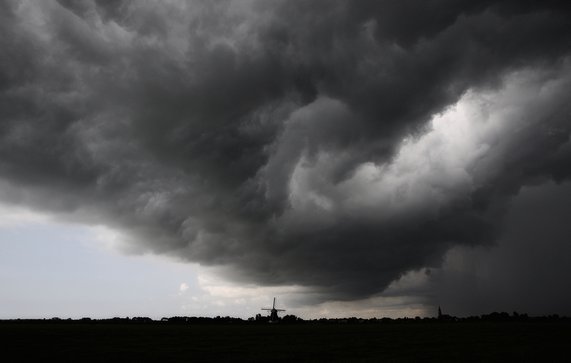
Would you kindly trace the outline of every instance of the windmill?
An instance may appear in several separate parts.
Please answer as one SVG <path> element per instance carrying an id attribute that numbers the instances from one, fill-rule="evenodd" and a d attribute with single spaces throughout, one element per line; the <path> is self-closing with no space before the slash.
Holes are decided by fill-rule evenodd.
<path id="1" fill-rule="evenodd" d="M 273 300 L 273 304 L 272 308 L 262 308 L 261 310 L 271 311 L 270 312 L 270 321 L 271 323 L 279 321 L 278 312 L 282 312 L 286 310 L 282 309 L 276 309 L 275 306 L 276 300 L 275 296 Z"/>

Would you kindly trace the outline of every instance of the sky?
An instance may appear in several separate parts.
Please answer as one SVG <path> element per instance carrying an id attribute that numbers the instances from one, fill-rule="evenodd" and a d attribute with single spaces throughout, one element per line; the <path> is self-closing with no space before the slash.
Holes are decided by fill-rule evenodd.
<path id="1" fill-rule="evenodd" d="M 426 1 L 272 0 L 194 1 L 6 0 L 0 6 L 0 318 L 150 316 L 253 316 L 277 297 L 279 307 L 303 318 L 434 316 L 439 305 L 444 313 L 466 317 L 498 311 L 571 315 L 571 108 L 571 5 L 566 1 Z"/>

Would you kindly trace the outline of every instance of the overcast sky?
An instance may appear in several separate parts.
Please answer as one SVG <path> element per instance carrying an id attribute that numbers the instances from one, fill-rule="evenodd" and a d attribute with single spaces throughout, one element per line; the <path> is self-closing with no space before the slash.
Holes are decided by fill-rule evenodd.
<path id="1" fill-rule="evenodd" d="M 571 53 L 571 7 L 567 1 L 351 1 L 347 0 L 121 1 L 6 1 L 0 2 L 0 234 L 0 317 L 226 315 L 252 317 L 275 296 L 288 311 L 304 317 L 433 315 L 438 305 L 448 314 L 465 315 L 514 310 L 536 314 L 571 314 Z"/>

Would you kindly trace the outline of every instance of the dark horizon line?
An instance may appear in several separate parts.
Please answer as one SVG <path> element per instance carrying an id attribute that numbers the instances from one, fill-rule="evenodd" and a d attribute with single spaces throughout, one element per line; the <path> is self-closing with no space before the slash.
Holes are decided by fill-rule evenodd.
<path id="1" fill-rule="evenodd" d="M 393 322 L 410 321 L 443 321 L 447 322 L 490 321 L 546 321 L 571 320 L 571 317 L 557 314 L 537 315 L 531 316 L 526 313 L 519 313 L 514 311 L 512 314 L 505 312 L 494 312 L 487 314 L 459 317 L 448 315 L 422 317 L 418 316 L 414 317 L 400 317 L 396 318 L 384 317 L 362 318 L 353 317 L 335 318 L 321 318 L 305 319 L 289 314 L 279 318 L 279 321 L 288 323 L 310 322 L 357 323 Z M 48 318 L 16 318 L 0 319 L 0 323 L 34 322 L 83 323 L 194 323 L 209 323 L 228 322 L 257 323 L 269 321 L 270 316 L 262 316 L 258 314 L 256 317 L 252 317 L 245 319 L 237 317 L 225 316 L 208 317 L 198 316 L 178 316 L 164 317 L 160 319 L 153 319 L 149 317 L 138 316 L 128 317 L 96 318 L 84 317 L 75 319 L 54 317 Z"/>

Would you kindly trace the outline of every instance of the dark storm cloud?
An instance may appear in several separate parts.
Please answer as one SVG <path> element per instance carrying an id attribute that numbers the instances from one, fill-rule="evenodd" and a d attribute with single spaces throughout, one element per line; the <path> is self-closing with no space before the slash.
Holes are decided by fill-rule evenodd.
<path id="1" fill-rule="evenodd" d="M 335 298 L 363 297 L 381 291 L 392 281 L 411 269 L 439 265 L 446 250 L 456 245 L 494 244 L 508 200 L 523 186 L 538 180 L 565 180 L 569 175 L 570 89 L 571 13 L 565 2 L 430 1 L 426 2 L 341 1 L 155 2 L 46 1 L 42 2 L 5 2 L 1 13 L 0 64 L 0 169 L 4 200 L 35 206 L 89 223 L 104 223 L 128 231 L 132 251 L 153 251 L 204 264 L 224 266 L 236 278 L 263 284 L 302 284 Z M 444 148 L 423 166 L 407 167 L 415 157 L 420 161 L 430 150 L 430 119 L 470 93 L 497 95 L 496 102 L 473 96 L 491 115 L 502 114 L 497 132 L 488 130 L 468 153 L 490 152 L 451 163 Z M 514 84 L 537 91 L 531 94 L 509 88 Z"/>
<path id="2" fill-rule="evenodd" d="M 443 305 L 447 313 L 457 315 L 472 315 L 488 313 L 492 311 L 525 312 L 533 315 L 552 314 L 571 314 L 571 296 L 567 277 L 571 273 L 568 262 L 571 247 L 568 242 L 571 231 L 568 221 L 571 214 L 571 184 L 567 182 L 559 185 L 549 183 L 525 187 L 519 195 L 514 198 L 512 208 L 506 218 L 505 228 L 501 235 L 498 247 L 492 248 L 455 249 L 451 251 L 447 262 L 443 268 L 430 276 L 430 288 L 433 298 L 433 303 Z"/>

